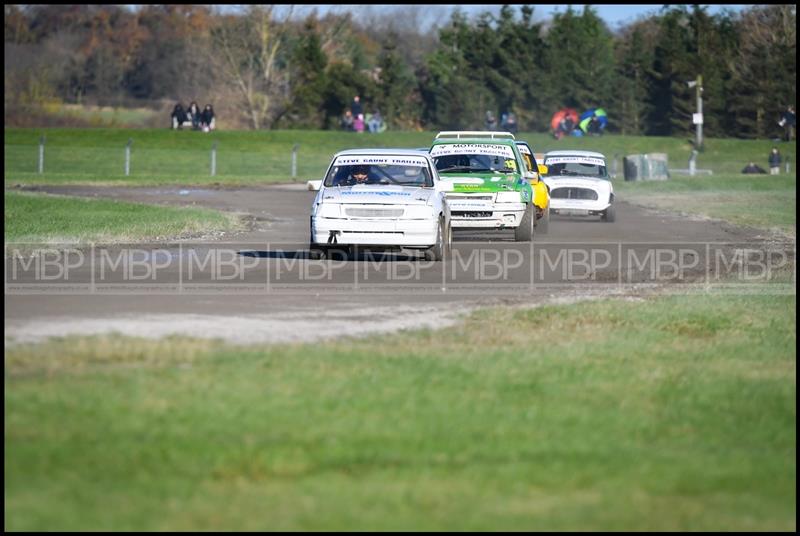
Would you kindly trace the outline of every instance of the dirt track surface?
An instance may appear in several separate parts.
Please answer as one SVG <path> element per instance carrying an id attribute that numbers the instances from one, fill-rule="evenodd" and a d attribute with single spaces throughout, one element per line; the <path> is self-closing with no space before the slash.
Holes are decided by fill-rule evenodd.
<path id="1" fill-rule="evenodd" d="M 219 237 L 130 246 L 158 264 L 158 276 L 153 280 L 131 279 L 120 263 L 99 278 L 97 264 L 127 256 L 124 246 L 80 250 L 85 262 L 71 271 L 68 282 L 77 284 L 74 290 L 48 290 L 30 273 L 9 278 L 11 261 L 6 247 L 5 344 L 39 341 L 51 336 L 82 335 L 116 332 L 128 335 L 158 337 L 173 334 L 218 338 L 240 343 L 312 341 L 338 336 L 448 325 L 476 307 L 504 304 L 538 304 L 617 295 L 638 296 L 666 286 L 711 280 L 715 277 L 711 248 L 729 251 L 740 244 L 766 244 L 776 240 L 756 230 L 738 228 L 724 223 L 656 212 L 618 201 L 616 223 L 605 223 L 593 218 L 552 217 L 549 233 L 529 244 L 515 243 L 511 232 L 490 233 L 455 232 L 454 259 L 444 263 L 426 263 L 414 252 L 364 254 L 352 260 L 311 261 L 307 252 L 308 220 L 314 194 L 301 185 L 280 185 L 260 188 L 226 189 L 164 187 L 148 188 L 40 187 L 28 189 L 55 194 L 99 197 L 159 204 L 200 206 L 239 213 L 249 221 L 249 230 Z M 661 250 L 681 268 L 680 274 L 654 274 L 651 266 L 631 264 L 630 259 L 646 259 L 648 250 Z M 220 278 L 212 263 L 202 264 L 199 259 L 235 260 L 230 278 Z M 567 261 L 575 253 L 575 267 Z M 164 288 L 146 285 L 156 282 Z"/>

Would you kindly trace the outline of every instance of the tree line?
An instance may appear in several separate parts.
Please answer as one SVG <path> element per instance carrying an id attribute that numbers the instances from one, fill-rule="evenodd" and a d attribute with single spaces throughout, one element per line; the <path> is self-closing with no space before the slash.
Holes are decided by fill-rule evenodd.
<path id="1" fill-rule="evenodd" d="M 796 98 L 796 5 L 755 5 L 738 12 L 727 10 L 711 15 L 704 6 L 668 5 L 613 32 L 591 6 L 556 14 L 548 21 L 534 15 L 536 6 L 503 6 L 496 15 L 488 11 L 471 18 L 458 9 L 432 26 L 424 24 L 417 6 L 399 7 L 389 13 L 372 10 L 370 16 L 312 12 L 301 18 L 286 6 L 260 5 L 233 10 L 193 5 L 5 5 L 5 125 L 51 102 L 84 103 L 161 102 L 170 109 L 176 101 L 212 100 L 218 115 L 229 128 L 273 129 L 278 128 L 335 129 L 354 95 L 359 94 L 368 112 L 378 108 L 391 129 L 482 129 L 486 111 L 516 113 L 520 130 L 547 131 L 552 114 L 562 107 L 604 107 L 609 115 L 608 131 L 638 135 L 688 136 L 692 133 L 696 90 L 686 83 L 702 76 L 706 136 L 762 138 L 779 135 L 778 117 Z"/>

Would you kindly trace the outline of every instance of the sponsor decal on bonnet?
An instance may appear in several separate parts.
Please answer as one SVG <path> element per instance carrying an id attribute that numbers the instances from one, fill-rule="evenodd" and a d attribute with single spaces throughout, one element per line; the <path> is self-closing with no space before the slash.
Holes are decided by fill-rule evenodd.
<path id="1" fill-rule="evenodd" d="M 470 144 L 458 143 L 453 144 L 447 144 L 437 145 L 432 148 L 430 153 L 432 157 L 448 155 L 471 154 L 476 154 L 514 158 L 514 153 L 511 147 L 507 145 L 495 144 L 482 144 L 474 143 Z"/>
<path id="2" fill-rule="evenodd" d="M 555 157 L 550 157 L 546 160 L 545 165 L 559 164 L 564 163 L 576 163 L 593 165 L 606 166 L 605 161 L 601 158 L 581 156 L 553 156 Z"/>
<path id="3" fill-rule="evenodd" d="M 376 191 L 342 191 L 340 195 L 350 195 L 369 196 L 373 195 L 384 196 L 403 196 L 407 197 L 413 195 L 409 192 L 405 192 L 383 191 L 374 190 Z"/>
<path id="4" fill-rule="evenodd" d="M 334 164 L 335 166 L 352 165 L 393 165 L 404 166 L 427 167 L 427 160 L 423 157 L 409 156 L 405 157 L 399 156 L 371 156 L 367 155 L 363 156 L 341 156 L 337 158 Z"/>

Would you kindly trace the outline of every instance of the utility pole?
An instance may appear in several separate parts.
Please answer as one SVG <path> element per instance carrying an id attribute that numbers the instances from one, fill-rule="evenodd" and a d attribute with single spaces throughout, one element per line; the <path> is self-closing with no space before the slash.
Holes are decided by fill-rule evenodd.
<path id="1" fill-rule="evenodd" d="M 703 90 L 702 81 L 702 76 L 700 73 L 694 81 L 689 81 L 687 84 L 690 88 L 695 87 L 696 91 L 697 113 L 693 115 L 693 122 L 696 126 L 696 149 L 701 151 L 703 140 L 703 134 L 702 130 L 703 126 L 703 118 L 702 95 Z"/>

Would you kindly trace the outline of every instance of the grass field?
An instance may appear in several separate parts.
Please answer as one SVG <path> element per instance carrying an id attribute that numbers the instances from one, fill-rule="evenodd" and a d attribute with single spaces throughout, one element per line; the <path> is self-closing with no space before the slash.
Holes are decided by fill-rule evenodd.
<path id="1" fill-rule="evenodd" d="M 14 184 L 177 185 L 247 185 L 292 181 L 291 155 L 293 146 L 297 144 L 297 181 L 321 177 L 332 155 L 341 149 L 370 146 L 399 147 L 423 147 L 429 145 L 435 132 L 388 132 L 374 135 L 325 131 L 237 131 L 206 134 L 198 132 L 143 129 L 5 129 L 5 183 L 7 187 Z M 745 176 L 738 173 L 747 161 L 753 160 L 766 166 L 766 157 L 774 142 L 767 140 L 708 139 L 705 152 L 701 154 L 697 167 L 715 170 L 715 175 L 692 177 L 677 175 L 664 182 L 627 183 L 620 178 L 614 181 L 621 199 L 652 207 L 708 216 L 737 224 L 778 230 L 794 237 L 796 222 L 796 173 L 778 176 Z M 571 138 L 558 141 L 543 133 L 522 133 L 518 137 L 529 140 L 537 152 L 568 148 L 597 150 L 606 154 L 610 161 L 628 154 L 664 152 L 670 156 L 670 167 L 685 168 L 692 146 L 684 139 L 608 135 L 601 137 Z M 38 142 L 42 134 L 46 135 L 45 174 L 37 174 Z M 796 170 L 796 147 L 794 143 L 777 143 L 784 156 Z M 124 176 L 124 145 L 132 139 L 131 176 Z M 217 142 L 216 175 L 211 175 L 211 146 Z"/>
<path id="2" fill-rule="evenodd" d="M 5 530 L 796 530 L 796 295 L 688 295 L 633 301 L 610 300 L 526 310 L 496 309 L 475 312 L 463 324 L 440 331 L 417 331 L 320 344 L 235 347 L 214 341 L 171 338 L 155 341 L 113 337 L 57 339 L 47 343 L 5 348 Z M 40 130 L 5 129 L 5 184 L 253 184 L 290 180 L 291 148 L 298 142 L 298 180 L 319 177 L 335 150 L 365 145 L 415 147 L 427 146 L 434 133 L 347 134 L 334 132 L 174 132 L 166 130 L 47 130 L 46 173 L 35 173 Z M 697 165 L 715 170 L 715 175 L 642 183 L 614 182 L 619 199 L 795 234 L 796 176 L 742 176 L 737 173 L 748 159 L 764 164 L 772 141 L 710 140 Z M 5 241 L 121 242 L 233 228 L 231 217 L 207 210 L 171 208 L 5 191 Z M 686 140 L 611 136 L 557 141 L 543 134 L 526 136 L 536 151 L 563 148 L 594 149 L 609 155 L 667 151 L 672 167 L 684 167 L 690 150 Z M 133 138 L 132 176 L 121 175 L 127 138 Z M 217 177 L 208 174 L 212 142 L 219 142 Z M 795 144 L 780 144 L 780 150 L 794 162 Z"/>
<path id="3" fill-rule="evenodd" d="M 97 106 L 70 104 L 50 104 L 45 107 L 45 112 L 57 117 L 74 118 L 85 122 L 94 127 L 143 127 L 157 119 L 158 112 L 147 108 L 128 108 L 104 106 Z"/>
<path id="4" fill-rule="evenodd" d="M 708 177 L 675 176 L 666 181 L 629 182 L 615 181 L 614 188 L 619 198 L 625 201 L 649 207 L 698 215 L 724 220 L 734 224 L 776 230 L 792 237 L 796 237 L 796 175 L 763 176 L 748 176 L 729 174 L 721 174 Z"/>
<path id="5" fill-rule="evenodd" d="M 151 341 L 110 337 L 57 340 L 43 345 L 8 347 L 5 359 L 5 529 L 10 530 L 763 530 L 796 530 L 796 296 L 692 295 L 633 302 L 613 300 L 526 310 L 483 310 L 456 327 L 318 344 L 236 348 L 209 341 L 174 339 Z"/>
<path id="6" fill-rule="evenodd" d="M 239 184 L 292 181 L 291 153 L 297 143 L 297 180 L 320 179 L 333 153 L 344 149 L 370 146 L 419 148 L 429 146 L 436 132 L 386 132 L 380 134 L 290 130 L 278 131 L 220 131 L 209 134 L 191 131 L 173 131 L 165 129 L 27 129 L 5 128 L 5 183 L 206 184 L 210 183 Z M 602 151 L 612 162 L 616 154 L 620 164 L 624 155 L 662 151 L 668 154 L 671 168 L 685 168 L 692 149 L 687 140 L 678 138 L 622 136 L 608 135 L 601 137 L 571 138 L 557 141 L 545 133 L 519 133 L 519 138 L 528 140 L 536 152 L 560 149 L 584 149 Z M 767 154 L 775 143 L 767 140 L 708 139 L 705 152 L 699 157 L 698 167 L 712 170 L 716 173 L 737 173 L 751 159 L 766 167 Z M 796 170 L 796 143 L 778 143 L 784 158 L 788 157 Z M 44 174 L 38 175 L 38 145 L 42 134 L 46 137 Z M 129 140 L 133 140 L 131 158 L 131 176 L 124 176 L 125 146 Z M 211 148 L 217 142 L 216 176 L 211 176 Z"/>
<path id="7" fill-rule="evenodd" d="M 240 228 L 241 224 L 233 215 L 207 209 L 159 207 L 150 205 L 117 201 L 101 200 L 5 191 L 4 197 L 4 238 L 6 242 L 56 243 L 84 244 L 89 242 L 100 243 L 136 242 L 147 239 L 170 238 L 195 233 L 209 233 Z"/>

